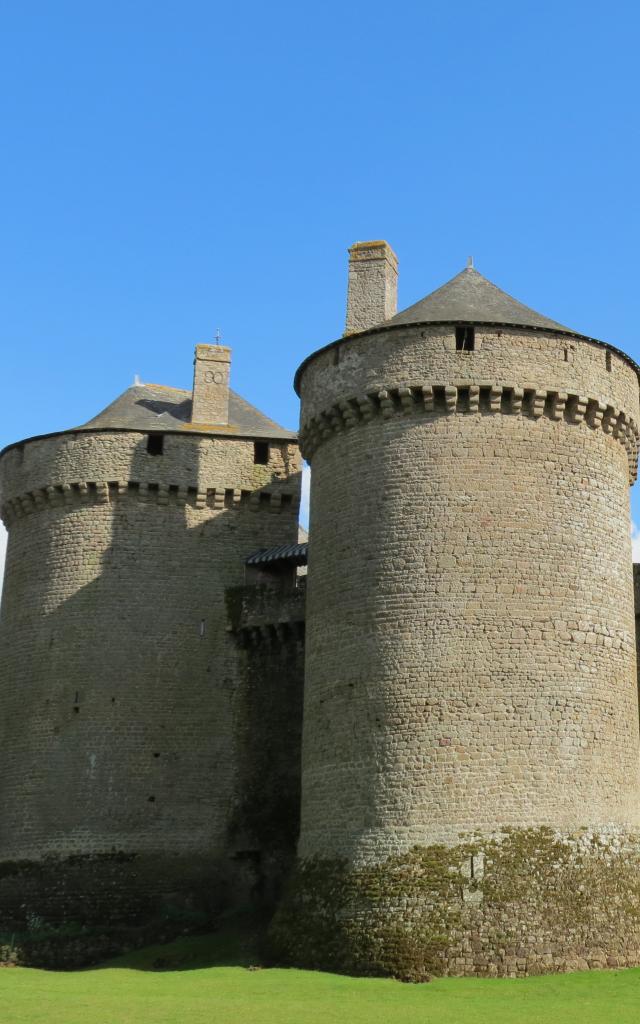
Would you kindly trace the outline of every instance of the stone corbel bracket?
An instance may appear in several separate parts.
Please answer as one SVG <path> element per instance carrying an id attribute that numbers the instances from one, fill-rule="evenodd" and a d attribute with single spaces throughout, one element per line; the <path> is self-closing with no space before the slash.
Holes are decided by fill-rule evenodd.
<path id="1" fill-rule="evenodd" d="M 302 424 L 300 432 L 301 452 L 309 463 L 319 446 L 332 435 L 368 422 L 377 417 L 413 416 L 424 415 L 432 418 L 451 415 L 500 414 L 521 416 L 536 420 L 542 417 L 571 424 L 586 423 L 589 428 L 602 430 L 624 446 L 628 460 L 630 485 L 637 479 L 639 430 L 635 422 L 626 413 L 610 404 L 604 399 L 544 388 L 536 385 L 500 385 L 489 382 L 465 382 L 454 384 L 437 383 L 414 386 L 381 387 L 366 394 L 342 399 Z"/>

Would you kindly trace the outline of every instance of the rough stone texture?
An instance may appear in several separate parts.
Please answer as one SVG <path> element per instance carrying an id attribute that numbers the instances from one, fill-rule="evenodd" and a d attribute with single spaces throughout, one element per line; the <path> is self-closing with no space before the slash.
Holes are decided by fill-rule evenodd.
<path id="1" fill-rule="evenodd" d="M 636 664 L 638 672 L 638 696 L 640 701 L 640 563 L 634 561 L 633 574 L 634 604 L 636 611 Z"/>
<path id="2" fill-rule="evenodd" d="M 391 318 L 395 314 L 397 306 L 397 256 L 385 241 L 373 241 L 371 242 L 357 243 L 349 249 L 349 267 L 347 309 L 345 335 L 365 330 Z"/>
<path id="3" fill-rule="evenodd" d="M 345 859 L 354 869 L 438 843 L 455 844 L 461 832 L 549 826 L 562 836 L 582 829 L 622 838 L 640 825 L 639 748 L 628 486 L 635 473 L 639 382 L 626 360 L 586 341 L 522 329 L 476 328 L 476 351 L 456 353 L 454 325 L 385 329 L 350 339 L 306 362 L 301 377 L 303 452 L 312 458 L 312 480 L 300 859 Z M 593 892 L 593 922 L 603 911 L 603 888 Z"/>
<path id="4" fill-rule="evenodd" d="M 223 425 L 229 423 L 229 383 L 231 352 L 229 348 L 218 345 L 198 345 L 195 350 L 192 407 L 191 421 L 195 423 Z"/>
<path id="5" fill-rule="evenodd" d="M 411 981 L 424 981 L 431 975 L 519 976 L 595 968 L 635 966 L 640 960 L 640 843 L 629 838 L 623 843 L 587 832 L 561 837 L 548 828 L 510 830 L 497 837 L 467 836 L 453 846 L 418 847 L 380 862 L 355 867 L 344 861 L 309 859 L 298 866 L 283 903 L 271 923 L 270 939 L 274 955 L 290 964 L 369 975 L 389 975 Z"/>
<path id="6" fill-rule="evenodd" d="M 124 853 L 118 885 L 159 899 L 174 892 L 216 886 L 219 895 L 229 870 L 229 826 L 238 797 L 238 653 L 226 623 L 225 590 L 244 581 L 244 557 L 257 548 L 296 541 L 300 467 L 296 444 L 271 443 L 269 465 L 255 465 L 252 440 L 166 434 L 163 455 L 148 454 L 146 435 L 135 432 L 86 432 L 34 440 L 6 451 L 0 461 L 2 511 L 9 533 L 0 633 L 0 669 L 3 711 L 0 745 L 0 861 L 37 862 L 56 854 L 63 874 L 78 855 Z"/>
<path id="7" fill-rule="evenodd" d="M 240 773 L 239 796 L 231 826 L 231 841 L 239 868 L 245 867 L 253 902 L 273 909 L 294 860 L 299 831 L 300 797 L 300 756 L 304 678 L 305 577 L 295 586 L 245 586 L 227 591 L 229 619 L 241 652 L 238 728 Z"/>

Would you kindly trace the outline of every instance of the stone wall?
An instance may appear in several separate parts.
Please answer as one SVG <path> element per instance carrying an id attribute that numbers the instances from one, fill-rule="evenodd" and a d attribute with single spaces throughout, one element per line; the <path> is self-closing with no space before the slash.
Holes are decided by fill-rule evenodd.
<path id="1" fill-rule="evenodd" d="M 299 831 L 300 803 L 300 755 L 304 677 L 305 581 L 302 577 L 297 587 L 247 586 L 234 588 L 227 592 L 229 619 L 240 654 L 240 683 L 237 720 L 240 771 L 239 796 L 232 821 L 230 847 L 240 870 L 244 869 L 251 882 L 252 899 L 273 909 L 294 860 Z"/>
<path id="2" fill-rule="evenodd" d="M 368 332 L 322 351 L 303 366 L 301 376 L 303 452 L 312 460 L 311 509 L 300 855 L 302 866 L 315 860 L 344 861 L 352 871 L 439 844 L 455 846 L 461 833 L 549 827 L 564 837 L 585 828 L 621 842 L 640 825 L 639 745 L 628 487 L 636 472 L 638 382 L 631 364 L 596 344 L 552 333 L 476 327 L 476 351 L 456 353 L 454 327 L 432 325 Z"/>
<path id="3" fill-rule="evenodd" d="M 237 647 L 227 629 L 225 590 L 244 581 L 244 558 L 257 548 L 296 540 L 300 466 L 296 446 L 273 441 L 269 465 L 254 465 L 252 440 L 167 434 L 162 455 L 149 455 L 143 433 L 103 431 L 37 439 L 6 451 L 0 461 L 2 509 L 9 534 L 0 634 L 0 673 L 3 709 L 0 743 L 0 862 L 33 863 L 36 878 L 46 860 L 60 876 L 78 877 L 77 860 L 95 855 L 98 874 L 105 854 L 120 853 L 119 887 L 159 901 L 192 891 L 205 901 L 223 897 L 229 866 L 228 833 L 240 781 L 235 723 L 240 682 Z M 43 912 L 37 884 L 30 886 L 26 912 Z M 11 871 L 0 882 L 0 906 L 11 900 Z M 92 862 L 86 860 L 83 877 L 90 885 Z M 88 898 L 87 913 L 104 913 Z"/>

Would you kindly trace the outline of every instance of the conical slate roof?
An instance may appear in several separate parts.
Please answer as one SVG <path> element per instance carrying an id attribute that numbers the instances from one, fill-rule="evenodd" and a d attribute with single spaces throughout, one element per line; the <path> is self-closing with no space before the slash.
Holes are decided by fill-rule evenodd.
<path id="1" fill-rule="evenodd" d="M 573 333 L 570 329 L 538 313 L 516 300 L 489 281 L 472 267 L 467 267 L 452 279 L 421 300 L 385 322 L 384 326 L 431 322 L 456 322 L 497 323 L 555 330 Z"/>

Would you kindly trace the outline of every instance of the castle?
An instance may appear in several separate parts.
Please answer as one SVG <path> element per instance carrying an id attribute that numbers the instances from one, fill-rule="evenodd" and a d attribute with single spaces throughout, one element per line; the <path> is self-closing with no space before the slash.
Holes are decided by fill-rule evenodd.
<path id="1" fill-rule="evenodd" d="M 387 242 L 367 242 L 350 248 L 346 335 L 305 358 L 295 377 L 302 408 L 299 441 L 229 389 L 230 349 L 197 345 L 192 393 L 154 385 L 135 385 L 85 426 L 12 444 L 0 456 L 0 508 L 9 536 L 0 625 L 0 920 L 18 927 L 30 913 L 55 921 L 142 920 L 162 907 L 220 909 L 249 901 L 276 908 L 269 936 L 274 954 L 282 963 L 421 979 L 429 974 L 511 975 L 640 963 L 640 749 L 629 491 L 637 470 L 640 369 L 625 353 L 535 313 L 487 281 L 471 266 L 409 309 L 396 312 L 397 259 Z M 312 465 L 310 544 L 297 536 L 302 454 Z"/>

